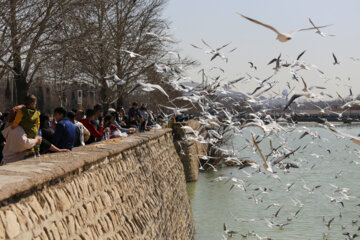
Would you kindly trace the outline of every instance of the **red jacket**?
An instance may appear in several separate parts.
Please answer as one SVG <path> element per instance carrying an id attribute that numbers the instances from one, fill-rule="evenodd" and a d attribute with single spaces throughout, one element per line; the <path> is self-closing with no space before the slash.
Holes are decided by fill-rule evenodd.
<path id="1" fill-rule="evenodd" d="M 97 130 L 95 125 L 90 122 L 92 121 L 85 119 L 81 119 L 80 122 L 88 129 L 92 136 L 94 136 L 97 140 L 101 140 L 102 139 L 103 131 L 103 127 L 99 127 L 101 128 L 98 130 Z"/>

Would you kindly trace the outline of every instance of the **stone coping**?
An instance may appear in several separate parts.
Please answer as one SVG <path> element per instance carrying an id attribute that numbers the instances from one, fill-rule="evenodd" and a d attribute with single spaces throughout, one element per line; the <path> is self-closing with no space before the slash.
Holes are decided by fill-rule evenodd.
<path id="1" fill-rule="evenodd" d="M 12 197 L 37 188 L 42 187 L 47 183 L 54 181 L 61 180 L 68 175 L 83 171 L 86 167 L 91 165 L 96 162 L 110 156 L 114 155 L 150 140 L 155 139 L 172 131 L 172 129 L 161 129 L 157 130 L 152 130 L 148 132 L 134 134 L 124 138 L 111 139 L 106 141 L 98 142 L 93 144 L 75 148 L 71 152 L 65 153 L 58 153 L 46 154 L 39 157 L 19 161 L 0 166 L 0 200 L 1 202 Z"/>

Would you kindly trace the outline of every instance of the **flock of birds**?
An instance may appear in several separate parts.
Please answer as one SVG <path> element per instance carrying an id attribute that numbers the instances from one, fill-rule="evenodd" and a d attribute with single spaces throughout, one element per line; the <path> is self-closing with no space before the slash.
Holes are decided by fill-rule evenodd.
<path id="1" fill-rule="evenodd" d="M 301 97 L 310 99 L 337 98 L 342 102 L 341 111 L 333 111 L 330 106 L 323 108 L 314 104 L 322 112 L 331 112 L 336 114 L 340 117 L 353 106 L 360 106 L 360 101 L 355 98 L 349 85 L 349 96 L 343 97 L 337 91 L 337 96 L 333 96 L 325 91 L 325 86 L 309 86 L 301 73 L 305 71 L 317 71 L 326 83 L 327 79 L 325 72 L 315 65 L 302 61 L 306 51 L 302 51 L 295 59 L 284 59 L 282 55 L 272 58 L 267 65 L 273 65 L 273 74 L 263 79 L 251 74 L 223 83 L 221 76 L 226 71 L 218 66 L 213 67 L 208 71 L 221 73 L 213 79 L 204 69 L 200 70 L 204 79 L 211 81 L 204 81 L 200 84 L 191 86 L 182 81 L 188 79 L 184 74 L 182 67 L 169 66 L 163 63 L 151 63 L 146 68 L 153 67 L 165 76 L 164 84 L 169 84 L 183 95 L 170 100 L 169 94 L 158 84 L 139 82 L 130 89 L 128 93 L 140 90 L 148 92 L 156 90 L 168 98 L 167 106 L 161 104 L 158 108 L 165 120 L 169 120 L 175 115 L 185 114 L 191 110 L 198 109 L 198 119 L 202 127 L 201 129 L 193 129 L 185 124 L 182 128 L 188 133 L 183 140 L 210 144 L 212 153 L 222 157 L 221 163 L 231 162 L 242 168 L 248 165 L 255 170 L 251 173 L 244 171 L 248 178 L 258 173 L 281 183 L 280 173 L 289 174 L 291 169 L 301 168 L 301 163 L 285 161 L 302 154 L 307 147 L 315 144 L 330 155 L 332 150 L 316 142 L 320 141 L 327 142 L 318 132 L 306 127 L 301 127 L 291 120 L 290 112 L 297 99 Z M 280 221 L 281 212 L 284 206 L 277 203 L 272 203 L 264 209 L 277 208 L 272 216 L 259 219 L 248 219 L 247 222 L 262 221 L 270 228 L 284 230 L 301 216 L 302 209 L 306 206 L 299 199 L 291 198 L 292 203 L 299 208 L 284 220 Z M 309 17 L 310 26 L 298 29 L 290 33 L 282 33 L 272 26 L 238 13 L 242 18 L 271 30 L 277 34 L 277 41 L 286 42 L 292 39 L 295 33 L 305 31 L 313 31 L 323 37 L 335 36 L 322 31 L 330 25 L 317 26 Z M 209 61 L 213 62 L 217 59 L 229 61 L 228 54 L 233 53 L 237 48 L 233 48 L 225 52 L 230 43 L 217 47 L 213 47 L 202 39 L 203 47 L 194 44 L 190 46 L 211 56 Z M 345 202 L 355 197 L 348 194 L 349 189 L 332 185 L 333 191 L 326 196 L 330 202 L 341 208 L 345 208 Z M 297 83 L 303 86 L 302 92 L 294 93 L 282 108 L 263 108 L 258 111 L 254 111 L 254 106 L 265 105 L 269 99 L 281 96 L 287 99 L 294 90 Z M 360 145 L 360 138 L 343 132 L 326 120 L 320 127 L 339 138 L 352 140 L 355 144 Z M 269 237 L 262 237 L 253 230 L 245 234 L 230 229 L 224 223 L 223 228 L 223 240 L 239 235 L 243 238 L 249 238 L 254 237 L 260 240 L 273 239 Z M 230 190 L 238 189 L 248 194 L 250 186 L 245 180 L 231 176 L 225 176 L 215 179 L 219 181 L 232 182 Z M 258 86 L 251 93 L 242 93 L 242 102 L 235 98 L 232 90 L 238 84 L 245 84 L 249 82 L 257 82 Z M 277 73 L 285 69 L 289 71 L 290 75 L 286 84 L 287 90 L 282 93 L 275 93 L 272 88 L 280 82 L 276 77 Z M 253 189 L 249 197 L 258 205 L 262 202 L 261 195 L 272 192 L 270 187 L 258 187 Z M 211 156 L 199 156 L 200 160 L 199 165 L 202 170 L 209 168 L 217 170 L 213 163 L 217 157 Z M 360 228 L 355 229 L 343 225 L 339 230 L 348 240 L 355 239 L 358 235 Z M 235 136 L 242 136 L 244 140 L 244 146 L 231 149 L 225 147 L 227 140 Z M 261 164 L 239 157 L 239 152 L 247 149 L 259 155 Z M 127 72 L 120 78 L 114 74 L 105 78 L 113 81 L 119 86 L 124 85 L 133 72 Z M 291 121 L 285 125 L 280 123 L 270 115 L 265 112 L 276 110 Z M 308 186 L 304 179 L 302 189 L 312 194 L 324 187 L 321 185 Z M 342 217 L 341 213 L 329 219 L 323 219 L 324 225 L 329 231 L 336 220 Z M 289 147 L 287 143 L 292 142 L 294 138 L 299 140 L 309 138 L 309 142 L 304 145 Z M 289 192 L 299 183 L 291 182 L 285 185 L 284 191 Z M 159 36 L 154 33 L 147 34 L 161 41 L 172 41 L 168 38 Z M 259 66 L 249 60 L 249 68 L 258 72 Z M 185 106 L 180 107 L 175 104 L 178 99 L 190 103 Z M 340 61 L 332 52 L 333 66 L 339 65 Z M 180 55 L 175 52 L 168 52 L 168 56 L 173 56 L 180 62 Z M 133 58 L 142 56 L 128 50 L 123 50 Z M 269 153 L 265 154 L 263 147 L 267 141 Z M 356 149 L 351 150 L 360 158 L 360 151 Z M 311 157 L 317 159 L 321 156 L 314 152 Z M 325 231 L 322 239 L 329 239 Z M 354 61 L 360 61 L 360 58 L 350 57 Z M 357 225 L 358 219 L 354 219 L 352 225 Z M 250 138 L 245 137 L 245 132 L 249 133 Z M 271 96 L 264 98 L 265 92 Z M 307 169 L 312 170 L 315 164 Z M 353 161 L 357 166 L 360 162 Z M 339 172 L 335 177 L 343 174 Z M 295 137 L 293 133 L 299 134 Z"/>

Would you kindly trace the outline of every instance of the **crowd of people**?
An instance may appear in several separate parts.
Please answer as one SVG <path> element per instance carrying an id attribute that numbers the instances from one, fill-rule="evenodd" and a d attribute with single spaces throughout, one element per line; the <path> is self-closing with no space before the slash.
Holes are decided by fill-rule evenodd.
<path id="1" fill-rule="evenodd" d="M 82 146 L 111 138 L 124 137 L 134 133 L 148 131 L 153 128 L 161 128 L 165 125 L 169 127 L 173 122 L 179 121 L 188 120 L 189 116 L 186 117 L 182 115 L 174 116 L 170 119 L 165 119 L 163 115 L 154 118 L 152 112 L 148 111 L 144 104 L 139 107 L 138 103 L 134 102 L 126 115 L 125 109 L 123 107 L 103 109 L 103 105 L 97 104 L 91 109 L 82 110 L 78 109 L 68 111 L 63 107 L 58 107 L 54 109 L 52 117 L 46 114 L 42 114 L 36 109 L 37 99 L 34 95 L 29 95 L 25 97 L 24 104 L 13 107 L 10 111 L 0 114 L 0 158 L 1 164 L 4 164 L 28 158 L 37 157 L 43 154 L 55 152 L 69 152 L 75 147 Z"/>

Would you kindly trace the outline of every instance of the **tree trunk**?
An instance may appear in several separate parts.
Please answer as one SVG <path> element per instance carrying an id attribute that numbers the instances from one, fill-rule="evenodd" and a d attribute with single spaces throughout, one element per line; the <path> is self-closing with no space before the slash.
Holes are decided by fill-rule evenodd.
<path id="1" fill-rule="evenodd" d="M 26 77 L 21 74 L 19 75 L 15 75 L 14 78 L 16 85 L 16 94 L 15 103 L 16 105 L 23 104 L 24 102 L 24 98 L 27 96 L 29 88 L 29 84 L 26 81 Z"/>

